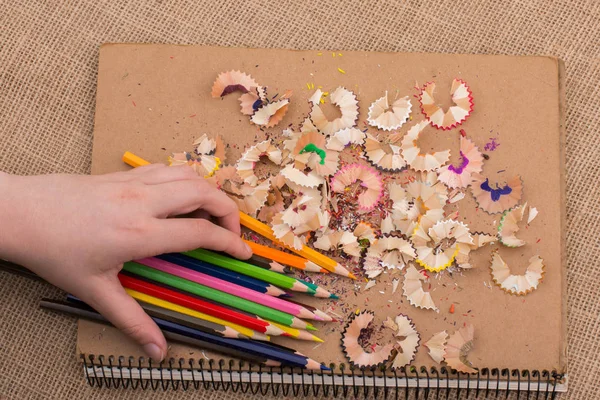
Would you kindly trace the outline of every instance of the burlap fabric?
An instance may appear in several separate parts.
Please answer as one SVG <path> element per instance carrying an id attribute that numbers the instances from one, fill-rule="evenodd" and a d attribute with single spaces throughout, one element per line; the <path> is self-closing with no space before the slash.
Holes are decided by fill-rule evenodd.
<path id="1" fill-rule="evenodd" d="M 600 241 L 600 151 L 597 144 L 600 127 L 600 4 L 595 0 L 466 2 L 436 1 L 425 4 L 419 1 L 402 2 L 353 0 L 345 1 L 267 2 L 259 0 L 246 4 L 231 0 L 183 2 L 158 1 L 70 1 L 0 0 L 0 169 L 14 174 L 37 174 L 57 172 L 88 173 L 90 169 L 98 48 L 104 42 L 194 43 L 211 45 L 313 49 L 551 55 L 562 58 L 566 64 L 567 175 L 570 392 L 566 399 L 596 399 L 600 392 Z M 156 393 L 91 389 L 85 384 L 80 367 L 74 360 L 76 328 L 74 319 L 38 310 L 37 303 L 43 296 L 58 297 L 63 293 L 48 285 L 0 272 L 0 395 L 11 399 L 66 398 L 231 398 L 236 395 L 210 391 L 186 393 Z"/>

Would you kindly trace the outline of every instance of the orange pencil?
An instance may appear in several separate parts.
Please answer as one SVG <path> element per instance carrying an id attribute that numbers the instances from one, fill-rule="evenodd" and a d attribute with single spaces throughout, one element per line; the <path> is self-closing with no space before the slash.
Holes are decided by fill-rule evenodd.
<path id="1" fill-rule="evenodd" d="M 315 272 L 328 273 L 330 272 L 320 267 L 314 263 L 304 258 L 297 256 L 266 246 L 261 245 L 251 241 L 244 239 L 245 243 L 249 245 L 253 252 L 253 254 L 269 259 L 288 266 L 309 272 Z"/>

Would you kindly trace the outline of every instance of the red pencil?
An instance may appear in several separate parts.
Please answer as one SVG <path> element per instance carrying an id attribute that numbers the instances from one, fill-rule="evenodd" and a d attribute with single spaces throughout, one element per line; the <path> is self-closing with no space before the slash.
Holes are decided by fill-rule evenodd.
<path id="1" fill-rule="evenodd" d="M 283 330 L 273 325 L 266 321 L 240 313 L 236 311 L 193 297 L 144 281 L 119 273 L 118 277 L 121 283 L 124 287 L 180 305 L 215 317 L 220 318 L 268 335 L 279 336 L 284 334 Z"/>

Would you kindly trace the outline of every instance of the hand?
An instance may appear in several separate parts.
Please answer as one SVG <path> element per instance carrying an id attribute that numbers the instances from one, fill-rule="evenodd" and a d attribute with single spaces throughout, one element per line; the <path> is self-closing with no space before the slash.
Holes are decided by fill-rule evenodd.
<path id="1" fill-rule="evenodd" d="M 160 330 L 134 299 L 129 296 L 120 284 L 117 276 L 124 262 L 164 253 L 185 251 L 201 247 L 226 252 L 235 257 L 244 259 L 250 257 L 252 251 L 241 241 L 238 209 L 234 202 L 223 193 L 212 187 L 188 166 L 167 167 L 161 164 L 154 164 L 129 171 L 95 176 L 74 175 L 14 176 L 0 173 L 0 257 L 24 265 L 51 283 L 82 299 L 105 317 L 118 328 L 142 345 L 146 353 L 155 360 L 163 360 L 167 350 L 166 342 Z M 185 214 L 191 214 L 183 218 L 168 218 Z M 210 222 L 211 216 L 217 223 Z"/>

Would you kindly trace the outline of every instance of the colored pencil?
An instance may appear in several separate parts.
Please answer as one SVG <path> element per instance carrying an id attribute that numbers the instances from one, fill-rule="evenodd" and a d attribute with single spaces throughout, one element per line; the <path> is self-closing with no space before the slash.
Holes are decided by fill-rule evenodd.
<path id="1" fill-rule="evenodd" d="M 137 262 L 129 262 L 124 264 L 123 270 L 137 275 L 142 276 L 154 281 L 158 281 L 204 298 L 212 300 L 220 303 L 229 305 L 238 309 L 250 312 L 264 318 L 284 325 L 303 329 L 307 328 L 310 324 L 294 316 L 269 307 L 264 306 L 234 295 L 220 291 L 173 274 L 174 273 L 185 275 L 189 278 L 193 271 L 173 264 L 169 267 L 165 264 L 159 266 L 163 270 L 156 269 L 157 265 L 150 267 L 141 264 Z M 167 268 L 170 272 L 164 272 Z"/>
<path id="2" fill-rule="evenodd" d="M 220 280 L 209 276 L 195 270 L 153 257 L 136 260 L 136 262 L 172 275 L 174 275 L 225 293 L 292 315 L 299 318 L 322 320 L 322 318 L 316 316 L 316 314 L 297 304 L 290 303 L 284 300 L 253 291 L 249 289 Z M 221 298 L 216 301 L 224 302 L 225 298 Z M 226 303 L 235 307 L 235 304 Z M 207 297 L 213 300 L 216 298 Z"/>
<path id="3" fill-rule="evenodd" d="M 193 294 L 187 293 L 176 288 L 173 288 L 158 282 L 153 282 L 141 277 L 134 277 L 133 280 L 138 281 L 179 293 L 189 297 L 196 298 L 206 302 L 211 303 L 222 308 L 229 309 L 241 314 L 254 318 L 261 319 L 261 318 L 254 314 L 239 310 L 232 307 L 209 300 L 203 299 Z M 289 337 L 295 339 L 309 341 L 322 342 L 322 339 L 304 330 L 289 327 L 278 324 L 272 321 L 267 321 L 282 331 L 281 336 Z M 179 307 L 184 310 L 187 308 L 178 306 L 176 304 L 165 301 L 158 298 L 146 295 L 127 288 L 125 290 L 133 297 L 139 300 L 147 301 L 162 307 L 172 309 L 172 306 Z M 226 322 L 233 325 L 235 329 L 243 328 L 238 325 L 225 321 Z M 121 272 L 120 276 L 122 275 L 129 277 L 126 272 Z M 258 335 L 263 335 L 257 332 L 251 331 Z M 251 337 L 256 340 L 262 340 L 255 337 Z M 261 339 L 263 340 L 269 340 L 268 336 L 264 335 L 268 339 Z M 140 295 L 147 297 L 145 298 L 139 297 Z"/>
<path id="4" fill-rule="evenodd" d="M 352 279 L 357 279 L 354 275 L 338 263 L 330 258 L 304 245 L 301 250 L 297 250 L 284 244 L 275 237 L 271 228 L 259 221 L 240 211 L 239 213 L 241 226 L 242 225 L 268 239 L 287 248 L 295 253 L 336 274 L 348 277 Z M 150 163 L 127 151 L 123 156 L 123 161 L 132 167 L 136 167 L 149 164 Z"/>
<path id="5" fill-rule="evenodd" d="M 270 340 L 269 336 L 237 324 L 199 312 L 195 310 L 152 296 L 146 294 L 129 288 L 125 288 L 126 292 L 133 298 L 138 301 L 144 310 L 149 306 L 166 310 L 177 315 L 189 316 L 189 318 L 199 319 L 228 327 L 239 332 L 244 336 L 255 340 L 266 341 Z M 165 317 L 163 319 L 171 320 Z M 174 323 L 179 321 L 173 320 Z M 188 324 L 182 323 L 184 325 Z"/>
<path id="6" fill-rule="evenodd" d="M 293 272 L 290 267 L 282 265 L 276 261 L 265 258 L 255 254 L 253 254 L 249 259 L 243 260 L 246 262 L 255 266 L 275 272 L 289 275 L 294 273 Z"/>
<path id="7" fill-rule="evenodd" d="M 297 366 L 302 360 L 296 357 L 286 357 L 285 355 L 291 353 L 291 349 L 283 348 L 279 346 L 269 347 L 270 353 L 274 355 L 276 351 L 282 355 L 279 360 L 274 360 L 270 359 L 256 350 L 250 351 L 242 346 L 236 345 L 240 343 L 262 343 L 249 340 L 243 340 L 226 338 L 214 335 L 158 318 L 153 318 L 161 330 L 166 339 L 182 343 L 203 349 L 209 350 L 233 357 L 270 366 L 278 366 L 282 365 L 291 366 Z M 107 324 L 110 324 L 108 320 L 84 303 L 71 303 L 47 299 L 42 299 L 40 303 L 41 307 L 95 321 Z M 307 359 L 304 365 L 315 370 L 316 366 L 315 361 Z M 282 363 L 280 359 L 291 360 L 291 364 Z M 214 338 L 218 338 L 228 341 L 226 342 L 218 341 Z"/>
<path id="8" fill-rule="evenodd" d="M 215 304 L 204 301 L 198 298 L 188 296 L 178 292 L 165 288 L 121 274 L 119 274 L 119 279 L 124 287 L 180 305 L 231 322 L 268 335 L 277 336 L 282 335 L 283 331 L 266 321 L 251 317 Z"/>
<path id="9" fill-rule="evenodd" d="M 273 285 L 246 275 L 237 273 L 208 263 L 203 263 L 195 267 L 191 266 L 199 261 L 179 253 L 169 253 L 156 256 L 158 258 L 176 264 L 191 268 L 197 271 L 216 278 L 239 285 L 258 292 L 267 294 L 276 297 L 290 297 L 290 295 L 283 290 Z"/>
<path id="10" fill-rule="evenodd" d="M 182 253 L 202 261 L 212 264 L 240 273 L 252 276 L 258 279 L 263 280 L 279 287 L 309 294 L 318 297 L 330 298 L 331 294 L 324 289 L 320 288 L 316 285 L 296 278 L 277 273 L 259 268 L 236 259 L 218 254 L 204 249 L 198 249 Z"/>
<path id="11" fill-rule="evenodd" d="M 329 315 L 321 310 L 320 310 L 315 307 L 296 301 L 288 300 L 290 302 L 307 309 L 319 316 L 323 321 L 328 322 L 337 322 L 337 320 L 333 318 Z"/>
<path id="12" fill-rule="evenodd" d="M 252 250 L 254 255 L 260 256 L 294 268 L 302 270 L 306 272 L 318 272 L 328 274 L 329 271 L 304 258 L 284 252 L 283 251 L 266 246 L 244 239 L 245 243 L 249 245 Z"/>
<path id="13" fill-rule="evenodd" d="M 300 251 L 284 244 L 275 237 L 271 228 L 265 224 L 253 218 L 242 212 L 240 212 L 240 223 L 247 228 L 276 243 L 281 245 L 302 257 L 303 257 L 328 270 L 333 273 L 348 277 L 352 279 L 357 279 L 354 275 L 338 263 L 330 258 L 304 245 Z"/>

